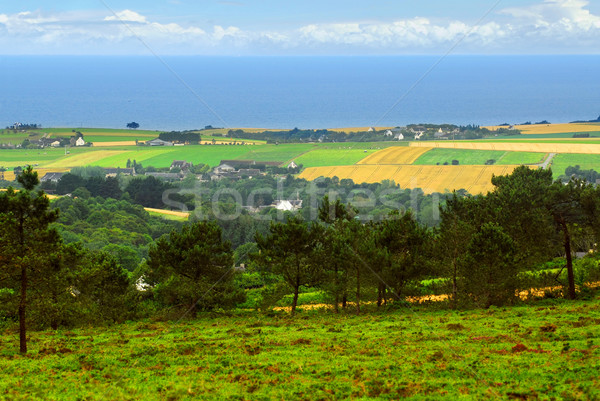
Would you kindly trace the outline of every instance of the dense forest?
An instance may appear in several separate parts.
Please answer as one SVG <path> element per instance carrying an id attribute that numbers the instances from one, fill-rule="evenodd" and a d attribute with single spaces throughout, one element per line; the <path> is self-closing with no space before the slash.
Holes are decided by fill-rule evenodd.
<path id="1" fill-rule="evenodd" d="M 37 329 L 112 323 L 141 318 L 172 319 L 236 307 L 267 310 L 287 298 L 294 314 L 300 297 L 313 295 L 339 312 L 363 313 L 374 308 L 395 308 L 415 297 L 437 295 L 446 300 L 440 304 L 452 308 L 487 307 L 521 302 L 520 294 L 536 288 L 548 288 L 542 296 L 586 297 L 585 284 L 600 279 L 595 247 L 600 235 L 600 189 L 574 177 L 566 183 L 552 181 L 552 171 L 518 168 L 510 175 L 493 178 L 494 190 L 486 195 L 473 196 L 463 193 L 425 195 L 419 190 L 402 190 L 391 182 L 357 185 L 348 180 L 328 179 L 313 183 L 288 177 L 206 183 L 202 190 L 178 196 L 193 196 L 197 208 L 187 222 L 168 221 L 149 215 L 142 207 L 147 198 L 129 193 L 153 178 L 127 177 L 116 185 L 104 178 L 104 186 L 121 189 L 116 200 L 100 189 L 93 195 L 89 188 L 104 188 L 96 177 L 81 178 L 83 184 L 69 195 L 51 202 L 39 188 L 37 174 L 29 167 L 18 177 L 19 191 L 9 189 L 0 195 L 0 219 L 4 229 L 0 239 L 0 323 L 20 325 L 21 351 L 26 352 L 26 327 Z M 276 199 L 300 199 L 307 203 L 299 212 L 281 211 L 271 207 L 251 211 Z M 580 260 L 572 257 L 578 253 L 589 254 Z"/>

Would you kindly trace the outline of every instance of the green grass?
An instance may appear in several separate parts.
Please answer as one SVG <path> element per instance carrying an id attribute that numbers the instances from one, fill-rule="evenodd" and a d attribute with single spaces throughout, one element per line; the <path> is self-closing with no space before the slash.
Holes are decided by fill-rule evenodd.
<path id="1" fill-rule="evenodd" d="M 125 167 L 128 159 L 141 163 L 146 166 L 163 167 L 169 166 L 173 160 L 186 160 L 195 164 L 204 163 L 215 167 L 222 159 L 238 159 L 243 155 L 248 152 L 249 146 L 209 145 L 192 145 L 194 146 L 174 147 L 158 147 L 154 148 L 142 147 L 111 147 L 105 149 L 112 150 L 127 150 L 125 153 L 105 158 L 97 164 L 104 167 Z"/>
<path id="2" fill-rule="evenodd" d="M 529 152 L 505 152 L 504 156 L 497 160 L 496 164 L 503 165 L 526 164 L 537 164 L 542 163 L 545 159 L 547 155 L 543 153 Z"/>
<path id="3" fill-rule="evenodd" d="M 0 149 L 0 166 L 8 167 L 23 166 L 30 164 L 34 166 L 37 164 L 41 167 L 49 163 L 60 159 L 66 157 L 64 148 L 46 148 L 44 149 Z M 90 151 L 90 148 L 69 148 L 70 155 L 75 155 L 81 153 Z"/>
<path id="4" fill-rule="evenodd" d="M 252 160 L 273 162 L 276 161 L 285 162 L 291 160 L 308 151 L 315 148 L 318 145 L 310 144 L 281 144 L 279 145 L 266 145 L 254 146 L 250 148 L 247 153 L 239 158 Z"/>
<path id="5" fill-rule="evenodd" d="M 428 311 L 420 309 L 361 315 L 300 312 L 295 319 L 285 314 L 265 315 L 261 314 L 207 315 L 197 320 L 174 323 L 129 323 L 106 328 L 85 328 L 69 331 L 30 332 L 30 354 L 18 355 L 18 340 L 15 330 L 5 330 L 0 343 L 0 394 L 4 399 L 19 400 L 51 399 L 56 400 L 84 399 L 89 400 L 123 399 L 134 400 L 271 400 L 406 399 L 425 400 L 598 399 L 600 395 L 600 330 L 600 300 L 586 302 L 562 301 L 514 308 L 467 311 Z"/>
<path id="6" fill-rule="evenodd" d="M 600 172 L 600 155 L 594 154 L 558 154 L 553 159 L 551 167 L 555 178 L 564 174 L 566 167 L 578 165 L 584 170 L 593 169 Z"/>
<path id="7" fill-rule="evenodd" d="M 460 165 L 483 165 L 490 159 L 496 160 L 495 164 L 501 165 L 518 164 L 534 164 L 542 162 L 545 156 L 543 153 L 527 152 L 516 152 L 485 150 L 457 149 L 434 148 L 420 156 L 413 164 L 418 165 L 435 165 L 438 163 L 441 165 L 445 163 L 451 164 L 452 160 L 458 160 Z"/>
<path id="8" fill-rule="evenodd" d="M 317 167 L 343 165 L 351 165 L 356 163 L 371 154 L 377 151 L 376 149 L 348 149 L 340 145 L 329 149 L 315 149 L 295 159 L 296 164 L 303 164 L 304 167 Z"/>

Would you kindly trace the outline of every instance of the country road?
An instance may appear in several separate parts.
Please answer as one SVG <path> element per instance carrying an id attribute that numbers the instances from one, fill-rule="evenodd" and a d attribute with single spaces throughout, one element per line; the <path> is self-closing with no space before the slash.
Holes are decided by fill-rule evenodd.
<path id="1" fill-rule="evenodd" d="M 549 153 L 548 156 L 544 162 L 538 165 L 540 167 L 543 169 L 548 169 L 549 165 L 551 164 L 552 160 L 557 154 L 558 153 Z"/>

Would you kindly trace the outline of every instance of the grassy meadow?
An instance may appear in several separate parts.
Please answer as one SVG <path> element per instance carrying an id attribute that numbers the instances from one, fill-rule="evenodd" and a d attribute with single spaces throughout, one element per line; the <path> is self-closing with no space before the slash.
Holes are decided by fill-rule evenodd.
<path id="1" fill-rule="evenodd" d="M 558 154 L 553 159 L 551 167 L 552 167 L 555 177 L 564 174 L 566 167 L 579 165 L 583 170 L 592 169 L 600 172 L 600 155 L 592 154 Z"/>
<path id="2" fill-rule="evenodd" d="M 600 298 L 591 301 L 546 300 L 527 306 L 466 311 L 437 310 L 423 306 L 359 315 L 318 311 L 302 311 L 293 319 L 286 313 L 237 312 L 232 314 L 206 314 L 197 319 L 170 323 L 152 322 L 127 323 L 115 326 L 39 332 L 31 332 L 30 353 L 24 357 L 18 353 L 17 335 L 13 328 L 4 329 L 0 343 L 0 393 L 4 399 L 17 400 L 84 400 L 262 400 L 413 399 L 510 400 L 519 399 L 591 400 L 600 398 Z"/>
<path id="3" fill-rule="evenodd" d="M 431 165 L 447 163 L 451 164 L 452 160 L 458 160 L 460 165 L 483 165 L 489 160 L 495 160 L 495 164 L 534 164 L 543 162 L 545 155 L 544 153 L 524 152 L 515 152 L 488 150 L 454 149 L 434 148 L 420 156 L 413 164 L 418 165 Z"/>

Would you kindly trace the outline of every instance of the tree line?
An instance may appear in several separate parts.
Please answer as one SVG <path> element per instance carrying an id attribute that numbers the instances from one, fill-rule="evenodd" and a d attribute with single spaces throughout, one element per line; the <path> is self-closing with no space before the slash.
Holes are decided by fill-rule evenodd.
<path id="1" fill-rule="evenodd" d="M 550 171 L 519 167 L 511 175 L 493 177 L 494 190 L 486 195 L 472 196 L 452 195 L 441 208 L 441 221 L 438 227 L 430 227 L 418 221 L 412 212 L 389 211 L 386 219 L 364 221 L 353 205 L 325 195 L 320 201 L 317 220 L 309 221 L 300 214 L 287 214 L 285 221 L 272 221 L 250 241 L 234 249 L 216 220 L 191 221 L 168 232 L 165 227 L 156 242 L 150 243 L 145 258 L 133 271 L 125 269 L 119 259 L 109 253 L 87 249 L 78 242 L 65 243 L 55 225 L 62 212 L 52 206 L 43 191 L 34 191 L 38 184 L 37 173 L 29 167 L 17 178 L 22 190 L 9 189 L 0 195 L 0 222 L 4 229 L 0 236 L 0 320 L 19 323 L 21 352 L 27 352 L 27 329 L 70 327 L 83 324 L 107 324 L 151 316 L 158 318 L 194 317 L 200 311 L 221 310 L 243 305 L 253 288 L 258 291 L 261 307 L 267 308 L 287 294 L 291 295 L 291 311 L 295 313 L 302 293 L 308 290 L 318 291 L 337 313 L 348 309 L 361 314 L 367 305 L 380 308 L 396 307 L 434 284 L 436 293 L 448 295 L 448 305 L 454 308 L 505 305 L 518 301 L 518 292 L 550 279 L 564 286 L 566 298 L 575 298 L 585 282 L 600 277 L 597 263 L 582 263 L 578 273 L 572 255 L 577 251 L 594 249 L 600 235 L 600 190 L 584 181 L 572 178 L 568 183 L 554 182 Z M 557 258 L 564 258 L 560 271 L 547 274 L 543 265 Z M 66 215 L 73 216 L 86 211 L 70 201 L 63 205 Z M 88 213 L 89 222 L 109 218 L 105 213 Z"/>

